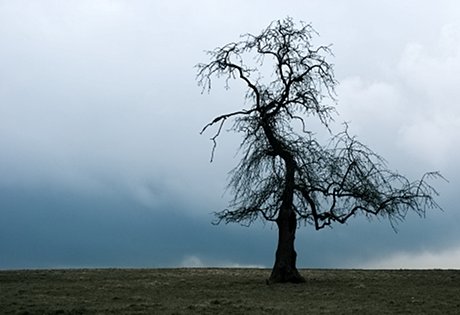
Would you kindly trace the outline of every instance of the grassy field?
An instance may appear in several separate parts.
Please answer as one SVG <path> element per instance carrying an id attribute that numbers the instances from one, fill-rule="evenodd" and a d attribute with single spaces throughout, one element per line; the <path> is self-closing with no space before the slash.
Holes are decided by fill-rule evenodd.
<path id="1" fill-rule="evenodd" d="M 399 314 L 460 314 L 460 271 L 441 270 L 300 270 L 307 280 L 305 284 L 288 284 L 266 285 L 265 280 L 269 276 L 270 270 L 254 269 L 91 269 L 87 270 L 56 270 L 0 271 L 0 314 L 7 314 Z"/>

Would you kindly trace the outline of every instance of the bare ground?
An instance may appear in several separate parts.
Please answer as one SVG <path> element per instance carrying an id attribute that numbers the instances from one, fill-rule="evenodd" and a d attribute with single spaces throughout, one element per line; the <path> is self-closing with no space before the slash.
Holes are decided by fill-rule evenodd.
<path id="1" fill-rule="evenodd" d="M 271 271 L 265 269 L 90 269 L 86 270 L 48 270 L 0 271 L 0 314 L 7 314 L 460 314 L 460 270 L 301 270 L 301 274 L 308 280 L 303 284 L 289 284 L 265 285 Z"/>

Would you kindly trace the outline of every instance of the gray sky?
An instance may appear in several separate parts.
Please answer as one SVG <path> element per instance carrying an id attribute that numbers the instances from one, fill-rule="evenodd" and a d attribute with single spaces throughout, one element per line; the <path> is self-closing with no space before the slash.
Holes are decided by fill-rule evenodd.
<path id="1" fill-rule="evenodd" d="M 195 81 L 195 64 L 208 61 L 204 51 L 237 40 L 241 33 L 257 33 L 274 20 L 290 16 L 313 24 L 321 36 L 314 41 L 319 44 L 332 44 L 338 87 L 338 121 L 351 121 L 351 132 L 388 160 L 389 166 L 414 179 L 431 170 L 439 170 L 451 183 L 433 182 L 441 194 L 438 200 L 445 212 L 430 212 L 424 220 L 412 214 L 394 233 L 387 221 L 357 219 L 349 224 L 318 232 L 309 227 L 299 230 L 297 245 L 299 267 L 460 268 L 460 214 L 457 209 L 460 149 L 458 134 L 460 119 L 457 91 L 460 84 L 460 5 L 457 1 L 270 1 L 119 1 L 115 0 L 43 1 L 0 1 L 0 268 L 67 267 L 113 266 L 117 267 L 206 266 L 272 266 L 276 242 L 276 230 L 274 226 L 259 224 L 250 229 L 236 225 L 213 227 L 211 212 L 225 208 L 228 197 L 224 192 L 228 172 L 238 161 L 234 154 L 239 138 L 225 133 L 220 140 L 214 163 L 209 163 L 211 146 L 209 135 L 199 136 L 202 126 L 216 115 L 243 106 L 243 90 L 236 84 L 227 92 L 217 81 L 211 94 L 202 95 Z"/>

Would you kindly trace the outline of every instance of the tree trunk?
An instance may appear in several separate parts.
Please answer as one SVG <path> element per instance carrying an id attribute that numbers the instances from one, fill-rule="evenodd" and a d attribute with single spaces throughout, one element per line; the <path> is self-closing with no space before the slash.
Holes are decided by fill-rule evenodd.
<path id="1" fill-rule="evenodd" d="M 279 232 L 278 244 L 275 262 L 270 278 L 268 279 L 268 283 L 283 283 L 287 282 L 296 283 L 302 283 L 306 281 L 299 273 L 296 267 L 296 260 L 297 254 L 294 248 L 294 243 L 297 224 L 295 213 L 292 211 L 287 215 L 280 215 L 277 221 Z"/>
<path id="2" fill-rule="evenodd" d="M 276 136 L 269 121 L 266 121 L 265 113 L 260 113 L 264 117 L 262 127 L 275 155 L 281 157 L 285 164 L 285 177 L 284 188 L 280 210 L 277 220 L 276 220 L 279 232 L 278 245 L 276 253 L 275 263 L 270 277 L 267 283 L 282 283 L 286 282 L 297 283 L 305 282 L 305 280 L 299 273 L 296 267 L 296 260 L 297 254 L 294 248 L 294 243 L 297 226 L 297 220 L 295 211 L 293 209 L 294 187 L 295 182 L 296 162 L 291 152 L 285 148 L 290 147 L 281 142 Z"/>

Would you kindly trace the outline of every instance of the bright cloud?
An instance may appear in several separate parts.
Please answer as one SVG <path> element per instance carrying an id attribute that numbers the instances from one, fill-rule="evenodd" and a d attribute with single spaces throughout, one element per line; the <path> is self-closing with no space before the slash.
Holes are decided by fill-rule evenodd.
<path id="1" fill-rule="evenodd" d="M 458 95 L 457 91 L 460 84 L 460 24 L 448 24 L 443 27 L 438 42 L 431 46 L 423 45 L 416 43 L 411 43 L 407 45 L 398 67 L 400 76 L 406 89 L 409 114 L 407 121 L 400 130 L 401 143 L 409 148 L 413 154 L 429 160 L 435 165 L 444 166 L 448 163 L 456 160 L 459 155 L 459 146 L 460 142 L 457 135 L 460 128 L 460 107 L 458 103 Z"/>
<path id="2" fill-rule="evenodd" d="M 357 76 L 345 78 L 339 87 L 340 105 L 339 109 L 345 120 L 350 120 L 358 135 L 380 145 L 387 150 L 396 149 L 400 150 L 413 159 L 426 163 L 431 167 L 443 169 L 459 157 L 460 143 L 457 136 L 460 125 L 460 109 L 457 90 L 460 83 L 460 26 L 456 24 L 448 24 L 442 27 L 438 40 L 431 44 L 410 42 L 401 50 L 399 63 L 391 65 L 381 73 L 376 73 L 376 77 L 373 81 Z"/>
<path id="3" fill-rule="evenodd" d="M 371 261 L 361 266 L 362 268 L 379 269 L 460 269 L 460 247 L 437 251 L 425 251 L 413 253 L 401 252 L 395 253 L 390 256 Z"/>
<path id="4" fill-rule="evenodd" d="M 201 268 L 208 267 L 231 268 L 267 268 L 262 265 L 248 264 L 243 264 L 232 262 L 227 261 L 223 261 L 213 262 L 204 260 L 196 255 L 190 255 L 184 257 L 182 261 L 179 265 L 180 267 L 189 268 Z"/>

